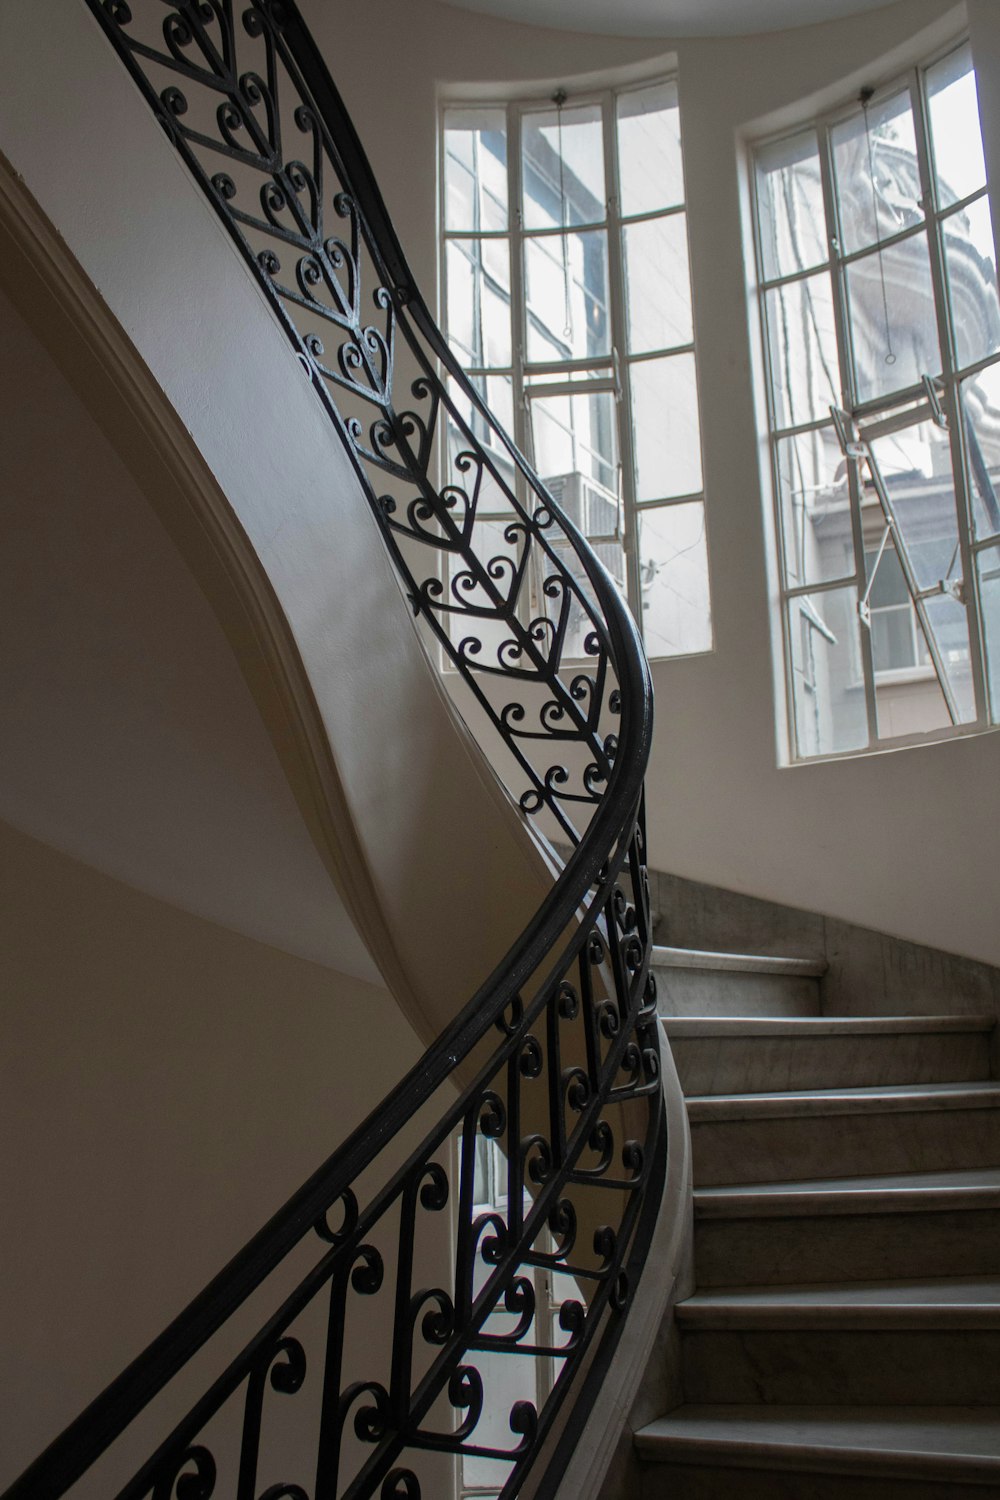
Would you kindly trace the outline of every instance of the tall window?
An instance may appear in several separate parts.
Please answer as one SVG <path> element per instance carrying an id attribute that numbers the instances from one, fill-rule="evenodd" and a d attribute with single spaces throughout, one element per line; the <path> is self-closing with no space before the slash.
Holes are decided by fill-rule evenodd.
<path id="1" fill-rule="evenodd" d="M 755 155 L 757 251 L 769 369 L 769 414 L 780 555 L 786 671 L 793 752 L 799 758 L 863 749 L 880 742 L 984 728 L 1000 720 L 1000 314 L 997 269 L 972 58 L 967 44 L 805 130 L 762 146 Z"/>
<path id="2" fill-rule="evenodd" d="M 653 657 L 709 650 L 711 634 L 699 424 L 676 84 L 666 83 L 588 98 L 496 107 L 448 107 L 443 120 L 445 320 L 451 345 L 480 391 L 626 593 Z M 499 509 L 493 524 L 501 551 L 504 514 Z"/>

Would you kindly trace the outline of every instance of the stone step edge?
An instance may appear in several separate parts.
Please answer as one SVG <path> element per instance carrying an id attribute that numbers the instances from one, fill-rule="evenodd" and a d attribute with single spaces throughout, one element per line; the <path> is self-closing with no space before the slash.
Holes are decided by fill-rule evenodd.
<path id="1" fill-rule="evenodd" d="M 776 1331 L 780 1330 L 871 1331 L 969 1330 L 1000 1331 L 1000 1282 L 990 1290 L 993 1300 L 975 1300 L 972 1292 L 967 1300 L 925 1299 L 907 1301 L 887 1283 L 884 1301 L 851 1299 L 852 1284 L 829 1284 L 840 1296 L 824 1298 L 824 1287 L 812 1288 L 793 1303 L 780 1295 L 791 1289 L 768 1287 L 739 1289 L 739 1302 L 715 1291 L 697 1294 L 675 1305 L 675 1316 L 682 1329 L 692 1331 Z"/>
<path id="2" fill-rule="evenodd" d="M 1000 1106 L 1000 1081 L 984 1080 L 970 1083 L 900 1086 L 883 1085 L 827 1090 L 801 1090 L 764 1093 L 693 1095 L 685 1098 L 690 1124 L 750 1120 L 941 1112 L 993 1109 Z"/>
<path id="3" fill-rule="evenodd" d="M 695 1219 L 808 1218 L 830 1216 L 864 1216 L 919 1212 L 947 1213 L 1000 1208 L 1000 1180 L 995 1184 L 963 1184 L 920 1187 L 902 1185 L 891 1188 L 824 1188 L 823 1179 L 817 1179 L 814 1190 L 790 1190 L 782 1183 L 755 1184 L 753 1191 L 742 1185 L 695 1189 L 693 1196 Z"/>
<path id="4" fill-rule="evenodd" d="M 804 1017 L 661 1016 L 661 1024 L 671 1038 L 777 1037 L 806 1038 L 815 1036 L 961 1034 L 990 1033 L 998 1023 L 995 1016 L 977 1013 L 958 1015 L 853 1017 L 849 1016 Z"/>
<path id="5" fill-rule="evenodd" d="M 896 1421 L 905 1413 L 911 1414 L 915 1427 L 935 1418 L 946 1421 L 955 1408 L 815 1408 L 768 1406 L 766 1425 L 773 1435 L 748 1440 L 745 1430 L 734 1436 L 683 1433 L 682 1424 L 715 1417 L 733 1424 L 754 1415 L 761 1430 L 760 1408 L 736 1407 L 682 1406 L 638 1431 L 633 1438 L 640 1457 L 648 1462 L 854 1475 L 917 1481 L 937 1479 L 995 1485 L 1000 1481 L 1000 1408 L 976 1409 L 980 1419 L 996 1425 L 997 1455 L 870 1445 L 848 1440 L 863 1434 L 866 1416 L 870 1422 L 877 1411 L 890 1412 Z M 839 1428 L 838 1441 L 824 1440 L 820 1429 L 835 1423 Z M 812 1442 L 804 1434 L 811 1421 L 817 1430 Z M 783 1424 L 794 1436 L 779 1436 Z"/>
<path id="6" fill-rule="evenodd" d="M 655 969 L 666 968 L 715 972 L 721 971 L 790 977 L 818 978 L 826 973 L 828 966 L 825 960 L 709 951 L 659 946 L 653 946 L 651 954 L 651 967 Z"/>

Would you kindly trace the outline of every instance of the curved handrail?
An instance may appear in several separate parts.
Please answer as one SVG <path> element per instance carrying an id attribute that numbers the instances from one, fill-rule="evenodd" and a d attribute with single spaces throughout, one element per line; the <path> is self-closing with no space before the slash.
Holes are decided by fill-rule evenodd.
<path id="1" fill-rule="evenodd" d="M 330 1299 L 314 1495 L 379 1495 L 406 1500 L 421 1493 L 408 1453 L 439 1450 L 507 1461 L 506 1496 L 517 1491 L 577 1380 L 576 1422 L 581 1421 L 618 1334 L 655 1218 L 663 1152 L 641 796 L 653 720 L 649 674 L 636 629 L 611 579 L 465 378 L 415 287 L 353 126 L 294 5 L 265 0 L 234 13 L 233 0 L 170 0 L 154 41 L 126 0 L 86 0 L 255 271 L 351 456 L 414 608 L 492 723 L 506 757 L 500 771 L 525 814 L 548 813 L 576 845 L 560 877 L 524 934 L 410 1073 L 175 1320 L 14 1483 L 6 1500 L 51 1500 L 75 1482 L 304 1239 L 315 1245 L 318 1261 L 124 1487 L 122 1497 L 214 1494 L 218 1468 L 203 1431 L 226 1403 L 244 1393 L 237 1494 L 254 1496 L 266 1389 L 293 1395 L 307 1378 L 307 1351 L 296 1322 L 321 1297 Z M 387 1378 L 345 1381 L 343 1329 L 349 1298 L 379 1295 L 387 1271 L 379 1234 L 394 1241 L 395 1334 Z M 504 1450 L 475 1440 L 485 1397 L 480 1366 L 498 1352 L 562 1367 L 540 1408 L 518 1401 L 509 1415 L 515 1444 Z M 423 1215 L 443 1212 L 451 1189 L 440 1158 L 461 1129 L 455 1276 L 451 1287 L 414 1290 L 412 1246 Z M 458 1075 L 463 1086 L 401 1167 L 362 1205 L 357 1182 L 428 1101 Z M 507 1209 L 475 1214 L 475 1157 L 481 1137 L 506 1148 Z M 533 1275 L 539 1268 L 570 1278 L 589 1292 L 563 1302 L 560 1342 L 540 1339 Z M 505 510 L 506 554 L 483 558 L 474 545 L 478 506 L 485 489 Z M 209 137 L 176 80 L 212 99 L 217 135 Z M 282 151 L 281 122 L 290 118 L 312 151 L 310 165 Z M 364 322 L 360 294 L 370 264 L 381 328 Z M 342 1440 L 351 1423 L 363 1451 L 344 1487 Z M 322 205 L 331 198 L 349 238 L 325 234 Z M 423 411 L 395 407 L 406 350 L 410 394 Z M 294 286 L 284 281 L 274 241 L 298 256 Z M 336 362 L 326 360 L 316 321 L 342 337 Z M 441 1399 L 460 1415 L 444 1432 L 429 1424 Z M 245 180 L 259 185 L 259 211 L 246 211 Z M 256 48 L 258 68 L 237 60 L 243 41 Z M 307 1493 L 292 1483 L 267 1492 L 297 1500 Z M 593 1229 L 593 1251 L 577 1242 L 580 1220 Z M 465 483 L 435 484 L 436 463 Z M 428 547 L 437 559 L 427 573 L 413 559 Z M 290 116 L 278 89 L 289 81 L 296 99 Z M 339 180 L 335 196 L 323 186 L 327 172 Z M 496 1316 L 516 1325 L 492 1332 Z"/>

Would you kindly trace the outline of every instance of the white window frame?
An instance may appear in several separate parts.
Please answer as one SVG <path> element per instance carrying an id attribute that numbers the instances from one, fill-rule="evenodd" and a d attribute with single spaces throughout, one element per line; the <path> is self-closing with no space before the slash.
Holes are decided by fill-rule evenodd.
<path id="1" fill-rule="evenodd" d="M 705 491 L 703 438 L 694 333 L 689 341 L 635 354 L 628 353 L 628 321 L 624 237 L 625 227 L 684 214 L 686 229 L 687 195 L 676 205 L 623 217 L 620 208 L 617 101 L 628 94 L 677 83 L 676 72 L 666 72 L 622 86 L 575 91 L 565 99 L 566 108 L 599 107 L 603 131 L 606 201 L 603 219 L 565 226 L 572 231 L 607 230 L 610 351 L 607 357 L 532 363 L 527 360 L 527 303 L 524 256 L 526 243 L 566 232 L 563 228 L 525 230 L 522 213 L 522 126 L 526 115 L 555 108 L 552 96 L 470 100 L 459 94 L 440 99 L 438 128 L 440 193 L 438 234 L 441 326 L 447 337 L 448 278 L 448 241 L 472 239 L 510 241 L 510 293 L 512 324 L 512 366 L 462 366 L 474 380 L 496 377 L 511 380 L 513 407 L 512 439 L 536 467 L 530 412 L 531 397 L 613 393 L 616 398 L 620 513 L 620 540 L 624 553 L 627 601 L 643 633 L 642 562 L 639 552 L 639 522 L 642 514 L 680 505 L 701 504 L 707 569 L 706 644 L 692 651 L 656 652 L 646 646 L 652 660 L 707 654 L 714 650 L 714 625 L 711 608 L 711 561 Z M 632 367 L 649 361 L 681 355 L 691 356 L 694 372 L 702 487 L 688 493 L 640 501 L 637 495 L 637 467 L 634 441 Z M 508 224 L 505 230 L 448 229 L 446 221 L 445 129 L 448 112 L 481 109 L 503 110 L 507 121 Z M 571 379 L 575 373 L 598 370 L 602 373 L 582 386 Z M 532 382 L 547 376 L 544 390 Z"/>
<path id="2" fill-rule="evenodd" d="M 996 730 L 1000 701 L 991 706 L 977 556 L 998 546 L 997 535 L 977 537 L 973 517 L 967 447 L 959 403 L 960 385 L 1000 362 L 1000 351 L 963 366 L 958 360 L 944 243 L 943 222 L 983 197 L 990 203 L 990 185 L 941 206 L 934 164 L 925 79 L 929 70 L 970 43 L 963 33 L 907 69 L 897 72 L 870 94 L 869 109 L 908 89 L 912 103 L 922 198 L 923 220 L 857 250 L 843 251 L 834 183 L 832 132 L 835 126 L 858 113 L 857 95 L 831 111 L 802 119 L 795 127 L 750 143 L 749 184 L 767 413 L 767 433 L 779 599 L 787 728 L 787 763 L 827 760 Z M 939 399 L 947 418 L 955 487 L 956 513 L 969 632 L 970 671 L 975 699 L 974 719 L 919 733 L 893 736 L 878 733 L 877 686 L 935 676 L 934 669 L 919 662 L 910 669 L 875 671 L 872 632 L 862 628 L 856 689 L 864 694 L 869 743 L 862 748 L 804 753 L 797 744 L 795 671 L 792 638 L 800 622 L 793 603 L 853 586 L 860 601 L 868 585 L 863 504 L 854 464 L 848 466 L 851 526 L 855 566 L 853 574 L 816 582 L 789 583 L 778 451 L 781 440 L 829 427 L 829 416 L 796 424 L 779 423 L 767 323 L 767 291 L 828 271 L 833 292 L 841 407 L 866 422 L 922 396 L 919 385 L 861 402 L 855 399 L 851 349 L 852 329 L 845 270 L 880 247 L 884 251 L 926 233 L 941 359 Z M 756 153 L 814 129 L 818 140 L 824 208 L 829 237 L 827 258 L 801 272 L 765 277 L 762 215 L 755 168 Z"/>

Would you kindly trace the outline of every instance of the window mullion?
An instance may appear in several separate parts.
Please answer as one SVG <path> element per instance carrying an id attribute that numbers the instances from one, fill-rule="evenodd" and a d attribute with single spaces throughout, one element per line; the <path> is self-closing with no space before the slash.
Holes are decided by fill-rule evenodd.
<path id="1" fill-rule="evenodd" d="M 627 596 L 641 632 L 643 627 L 636 499 L 636 476 L 632 415 L 631 370 L 628 354 L 628 337 L 620 178 L 617 143 L 617 118 L 614 95 L 608 93 L 602 101 L 602 116 L 607 194 L 607 223 L 609 270 L 609 291 L 612 351 L 617 351 L 616 370 L 619 386 L 616 404 L 621 495 L 619 499 L 624 509 L 623 544 L 626 564 Z"/>
<path id="2" fill-rule="evenodd" d="M 929 137 L 929 123 L 922 78 L 916 69 L 911 91 L 916 129 L 916 141 L 925 219 L 928 225 L 928 249 L 945 388 L 945 409 L 948 419 L 959 547 L 961 552 L 964 586 L 964 603 L 969 640 L 971 674 L 977 724 L 984 725 L 989 721 L 989 706 L 987 701 L 985 652 L 983 643 L 977 569 L 972 554 L 970 540 L 973 533 L 973 509 L 968 480 L 969 468 L 959 381 L 956 372 L 953 314 L 949 295 L 943 238 L 943 216 L 939 210 Z"/>
<path id="3" fill-rule="evenodd" d="M 857 398 L 853 373 L 853 345 L 843 260 L 843 237 L 834 179 L 833 154 L 829 125 L 821 125 L 818 130 L 819 157 L 830 254 L 830 270 L 842 393 L 849 410 L 853 411 Z M 860 464 L 848 460 L 847 473 L 852 542 L 855 565 L 854 583 L 858 602 L 862 599 L 867 577 L 863 526 Z M 879 736 L 873 638 L 871 629 L 864 626 L 858 614 L 856 627 L 859 641 L 869 744 L 875 744 Z"/>

